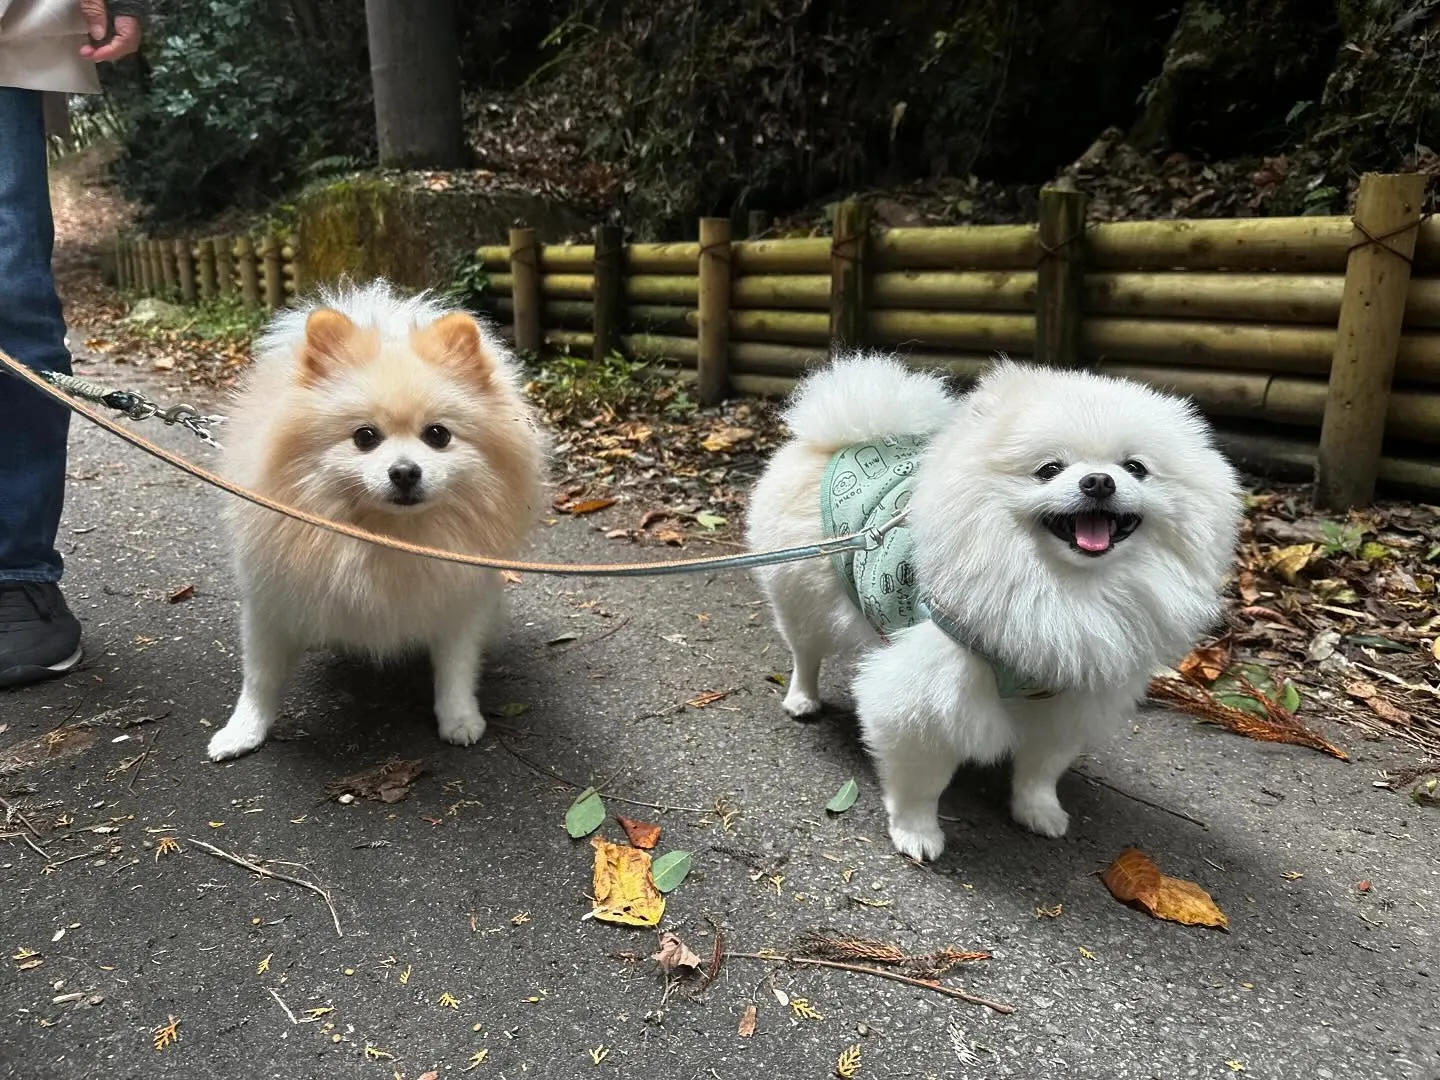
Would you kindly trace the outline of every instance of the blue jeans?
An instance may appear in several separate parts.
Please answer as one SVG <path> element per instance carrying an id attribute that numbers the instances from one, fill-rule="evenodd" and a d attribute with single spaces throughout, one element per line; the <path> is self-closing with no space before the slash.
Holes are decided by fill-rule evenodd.
<path id="1" fill-rule="evenodd" d="M 65 342 L 65 324 L 52 273 L 54 231 L 48 187 L 47 152 L 40 92 L 0 86 L 0 348 L 32 369 L 70 372 L 70 358 Z M 55 546 L 64 495 L 69 411 L 15 378 L 0 373 L 0 580 L 59 581 L 64 564 Z"/>

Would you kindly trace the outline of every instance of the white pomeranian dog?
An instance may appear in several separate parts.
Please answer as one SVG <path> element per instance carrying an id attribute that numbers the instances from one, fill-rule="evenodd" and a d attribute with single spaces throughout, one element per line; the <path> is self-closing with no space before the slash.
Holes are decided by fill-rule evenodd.
<path id="1" fill-rule="evenodd" d="M 231 480 L 296 508 L 421 545 L 469 553 L 513 558 L 539 524 L 548 442 L 521 392 L 521 373 L 510 352 L 471 316 L 422 297 L 402 297 L 383 281 L 324 294 L 318 305 L 279 314 L 259 342 L 256 359 L 234 403 L 224 470 Z M 326 531 L 236 499 L 225 507 L 241 592 L 243 688 L 233 715 L 208 743 L 213 761 L 235 757 L 261 746 L 276 719 L 288 679 L 307 647 L 331 646 L 377 660 L 427 649 L 434 668 L 434 707 L 440 738 L 463 746 L 481 739 L 486 725 L 477 699 L 483 652 L 500 620 L 502 582 L 497 572 L 413 556 Z"/>
<path id="2" fill-rule="evenodd" d="M 783 707 L 797 719 L 819 711 L 818 676 L 822 660 L 833 654 L 859 656 L 853 691 L 864 741 L 875 759 L 895 848 L 910 857 L 932 860 L 944 849 L 937 802 L 961 762 L 1013 761 L 1011 812 L 1017 822 L 1042 836 L 1061 837 L 1069 827 L 1056 782 L 1092 739 L 1133 715 L 1157 666 L 1177 661 L 1220 615 L 1223 581 L 1232 561 L 1243 509 L 1238 476 L 1214 445 L 1207 421 L 1186 401 L 1119 378 L 998 361 L 965 396 L 951 396 L 940 377 L 911 370 L 891 356 L 861 353 L 840 359 L 801 383 L 783 415 L 794 437 L 775 454 L 751 495 L 747 538 L 752 550 L 805 544 L 905 517 L 874 552 L 762 568 L 757 574 L 794 661 Z"/>

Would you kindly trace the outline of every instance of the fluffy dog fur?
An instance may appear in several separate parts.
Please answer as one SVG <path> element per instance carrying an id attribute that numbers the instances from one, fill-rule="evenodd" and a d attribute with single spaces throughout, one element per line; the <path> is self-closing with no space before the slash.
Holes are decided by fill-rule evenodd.
<path id="1" fill-rule="evenodd" d="M 542 506 L 546 442 L 521 393 L 518 366 L 503 345 L 466 313 L 450 311 L 425 297 L 403 298 L 379 282 L 323 295 L 318 306 L 279 314 L 259 343 L 255 362 L 231 409 L 233 434 L 223 467 L 232 480 L 301 509 L 415 543 L 469 553 L 514 557 L 532 533 Z M 486 727 L 477 699 L 483 651 L 501 616 L 501 581 L 495 572 L 415 557 L 323 531 L 236 499 L 225 506 L 241 592 L 243 690 L 229 722 L 211 738 L 207 752 L 217 761 L 260 747 L 276 717 L 287 681 L 305 649 L 329 645 L 377 660 L 427 648 L 434 667 L 434 707 L 441 739 L 464 746 L 479 741 Z"/>
<path id="2" fill-rule="evenodd" d="M 784 707 L 800 718 L 819 711 L 818 674 L 822 660 L 832 654 L 859 654 L 853 687 L 864 741 L 877 762 L 895 848 L 917 859 L 938 857 L 944 844 L 937 801 L 961 762 L 1013 761 L 1011 813 L 1016 821 L 1044 837 L 1065 834 L 1069 817 L 1060 805 L 1055 783 L 1092 738 L 1132 716 L 1157 665 L 1176 662 L 1217 617 L 1242 511 L 1237 475 L 1213 445 L 1208 424 L 1188 403 L 1137 383 L 1076 371 L 1045 370 L 1001 360 L 963 397 L 952 396 L 938 377 L 909 371 L 898 359 L 864 353 L 839 360 L 799 386 L 784 415 L 794 439 L 778 450 L 752 494 L 748 542 L 755 549 L 815 542 L 821 532 L 819 486 L 829 457 L 847 445 L 891 434 L 929 436 L 918 470 L 907 522 L 912 530 L 920 586 L 951 612 L 959 614 L 985 650 L 1056 693 L 1048 699 L 1000 699 L 988 663 L 927 621 L 882 641 L 856 609 L 828 559 L 769 567 L 757 572 L 794 661 Z M 1075 533 L 1077 516 L 1103 510 L 1121 523 L 1101 553 L 1085 552 Z M 1079 480 L 1102 472 L 1115 489 L 1102 503 L 1081 490 Z M 1078 538 L 1095 548 L 1100 543 L 1092 526 Z M 1122 535 L 1133 514 L 1141 519 L 1131 535 Z"/>

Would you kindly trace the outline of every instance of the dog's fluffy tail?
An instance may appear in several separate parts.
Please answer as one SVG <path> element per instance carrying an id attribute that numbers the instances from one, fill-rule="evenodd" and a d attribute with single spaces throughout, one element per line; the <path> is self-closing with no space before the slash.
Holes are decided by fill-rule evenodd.
<path id="1" fill-rule="evenodd" d="M 942 375 L 917 372 L 892 355 L 870 352 L 858 352 L 841 356 L 834 363 L 803 380 L 781 414 L 797 440 L 827 452 L 887 435 L 928 435 L 944 427 L 954 414 L 958 400 L 946 390 Z"/>

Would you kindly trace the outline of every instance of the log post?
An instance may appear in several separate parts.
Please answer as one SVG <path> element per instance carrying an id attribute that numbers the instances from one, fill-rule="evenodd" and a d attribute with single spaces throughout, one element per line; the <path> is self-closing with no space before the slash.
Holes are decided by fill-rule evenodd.
<path id="1" fill-rule="evenodd" d="M 228 298 L 235 294 L 237 285 L 235 263 L 236 239 L 231 236 L 221 236 L 214 241 L 215 269 L 218 293 L 221 297 Z"/>
<path id="2" fill-rule="evenodd" d="M 183 303 L 193 305 L 197 298 L 195 263 L 192 256 L 192 243 L 186 238 L 177 238 L 174 242 L 173 247 L 176 264 L 180 298 Z"/>
<path id="3" fill-rule="evenodd" d="M 298 234 L 292 231 L 286 234 L 282 255 L 285 262 L 287 291 L 295 298 L 301 296 L 305 288 L 303 255 Z"/>
<path id="4" fill-rule="evenodd" d="M 769 213 L 759 209 L 748 210 L 747 221 L 747 239 L 759 239 L 769 229 L 771 221 Z"/>
<path id="5" fill-rule="evenodd" d="M 151 269 L 149 260 L 146 240 L 142 237 L 133 240 L 132 245 L 136 267 L 136 290 L 139 295 L 146 296 L 151 295 Z"/>
<path id="6" fill-rule="evenodd" d="M 836 210 L 830 261 L 831 285 L 830 308 L 830 347 L 832 359 L 839 350 L 859 348 L 864 342 L 867 282 L 865 265 L 869 247 L 869 206 L 858 199 L 850 199 L 840 203 Z"/>
<path id="7" fill-rule="evenodd" d="M 509 244 L 512 286 L 514 344 L 517 352 L 522 355 L 539 356 L 543 343 L 541 312 L 540 252 L 537 231 L 532 228 L 511 228 L 509 236 Z"/>
<path id="8" fill-rule="evenodd" d="M 1035 359 L 1037 363 L 1058 368 L 1073 368 L 1081 365 L 1080 341 L 1085 267 L 1085 218 L 1088 196 L 1082 192 L 1046 186 L 1040 193 L 1039 208 Z"/>
<path id="9" fill-rule="evenodd" d="M 200 299 L 205 302 L 213 299 L 217 296 L 216 279 L 216 259 L 215 242 L 211 237 L 199 238 L 196 244 L 195 253 L 198 275 L 198 290 Z"/>
<path id="10" fill-rule="evenodd" d="M 1319 508 L 1338 511 L 1366 505 L 1373 501 L 1414 252 L 1428 178 L 1421 174 L 1367 174 L 1362 176 L 1357 196 L 1336 345 L 1331 367 L 1316 464 L 1315 501 Z"/>
<path id="11" fill-rule="evenodd" d="M 706 217 L 700 219 L 698 267 L 697 371 L 697 393 L 700 406 L 711 406 L 721 401 L 729 389 L 729 334 L 731 279 L 731 250 L 732 228 L 730 218 Z"/>
<path id="12" fill-rule="evenodd" d="M 593 228 L 594 251 L 592 297 L 594 306 L 592 326 L 593 332 L 592 359 L 598 364 L 606 360 L 618 347 L 624 319 L 624 229 L 617 225 L 600 225 Z"/>
<path id="13" fill-rule="evenodd" d="M 242 301 L 245 308 L 251 310 L 258 308 L 260 304 L 259 274 L 253 244 L 248 236 L 242 234 L 237 240 L 234 249 Z"/>
<path id="14" fill-rule="evenodd" d="M 125 239 L 118 232 L 114 240 L 115 259 L 115 287 L 117 292 L 123 293 L 129 289 L 128 245 Z"/>
<path id="15" fill-rule="evenodd" d="M 178 274 L 174 243 L 163 240 L 156 240 L 151 242 L 156 250 L 156 256 L 160 265 L 160 273 L 164 299 L 173 300 L 178 292 Z"/>
<path id="16" fill-rule="evenodd" d="M 264 293 L 266 306 L 272 310 L 277 310 L 285 305 L 284 285 L 282 272 L 281 245 L 278 237 L 273 233 L 267 233 L 262 241 L 260 252 L 263 268 Z"/>

